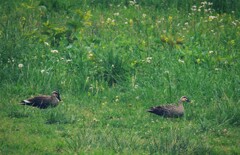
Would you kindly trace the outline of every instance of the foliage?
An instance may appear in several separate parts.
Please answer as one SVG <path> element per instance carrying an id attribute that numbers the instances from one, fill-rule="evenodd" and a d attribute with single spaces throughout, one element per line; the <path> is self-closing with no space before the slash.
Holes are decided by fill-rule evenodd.
<path id="1" fill-rule="evenodd" d="M 18 2 L 2 1 L 0 8 L 0 68 L 0 85 L 1 89 L 0 96 L 0 124 L 0 154 L 137 154 L 239 154 L 239 121 L 240 67 L 239 39 L 240 30 L 239 9 L 240 1 L 208 1 L 184 0 L 174 1 L 170 0 L 130 1 L 104 1 L 94 0 L 90 1 L 64 0 L 42 1 L 23 0 Z M 147 109 L 152 106 L 169 102 L 176 102 L 183 94 L 191 98 L 193 104 L 185 105 L 186 114 L 183 118 L 175 119 L 166 119 L 146 113 Z M 59 90 L 62 96 L 62 101 L 58 107 L 42 110 L 27 106 L 21 106 L 17 103 L 26 97 L 39 94 L 48 94 L 53 90 Z"/>

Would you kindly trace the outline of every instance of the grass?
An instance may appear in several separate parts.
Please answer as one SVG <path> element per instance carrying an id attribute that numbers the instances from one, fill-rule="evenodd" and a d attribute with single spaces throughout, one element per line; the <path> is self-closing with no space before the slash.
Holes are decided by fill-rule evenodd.
<path id="1" fill-rule="evenodd" d="M 240 27 L 238 6 L 239 2 L 233 5 L 223 0 L 219 3 L 215 2 L 211 3 L 190 1 L 166 2 L 153 0 L 148 2 L 111 1 L 111 5 L 107 2 L 83 2 L 74 1 L 66 2 L 61 0 L 52 2 L 23 0 L 15 3 L 5 2 L 0 7 L 1 18 L 0 31 L 0 85 L 1 89 L 0 94 L 0 154 L 240 154 L 240 132 L 239 128 L 240 112 L 240 88 L 239 39 Z M 188 96 L 193 102 L 185 106 L 186 113 L 183 118 L 167 119 L 145 112 L 149 107 L 166 103 L 176 102 L 183 95 Z M 32 107 L 19 105 L 20 101 L 33 95 L 48 94 L 54 90 L 60 90 L 62 101 L 58 107 L 42 110 Z"/>

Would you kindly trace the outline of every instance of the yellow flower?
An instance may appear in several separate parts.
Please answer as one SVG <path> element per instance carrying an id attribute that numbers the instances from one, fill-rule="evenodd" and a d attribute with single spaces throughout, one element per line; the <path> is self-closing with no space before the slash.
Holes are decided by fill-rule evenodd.
<path id="1" fill-rule="evenodd" d="M 199 58 L 195 61 L 199 64 L 201 63 L 201 59 Z"/>
<path id="2" fill-rule="evenodd" d="M 160 37 L 160 40 L 165 43 L 167 43 L 169 39 L 167 39 L 169 38 L 163 35 Z"/>
<path id="3" fill-rule="evenodd" d="M 129 21 L 130 26 L 133 26 L 133 20 L 131 18 Z"/>
<path id="4" fill-rule="evenodd" d="M 169 22 L 172 22 L 173 18 L 172 16 L 169 16 L 168 19 Z"/>
<path id="5" fill-rule="evenodd" d="M 235 40 L 230 40 L 229 43 L 230 45 L 234 46 L 235 44 Z"/>
<path id="6" fill-rule="evenodd" d="M 183 44 L 184 40 L 183 38 L 177 38 L 176 40 L 176 44 Z"/>
<path id="7" fill-rule="evenodd" d="M 90 19 L 92 15 L 91 12 L 92 11 L 87 11 L 84 16 L 84 20 L 86 21 Z"/>

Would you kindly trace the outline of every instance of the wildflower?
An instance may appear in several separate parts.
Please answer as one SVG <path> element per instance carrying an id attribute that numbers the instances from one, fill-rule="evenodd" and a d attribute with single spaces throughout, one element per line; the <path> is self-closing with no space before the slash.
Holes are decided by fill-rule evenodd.
<path id="1" fill-rule="evenodd" d="M 172 16 L 169 16 L 168 19 L 169 22 L 172 22 L 173 18 Z"/>
<path id="2" fill-rule="evenodd" d="M 136 0 L 132 0 L 134 1 L 129 1 L 129 4 L 132 6 L 136 4 L 137 3 Z"/>
<path id="3" fill-rule="evenodd" d="M 88 59 L 92 59 L 93 57 L 94 56 L 92 51 L 89 51 L 88 54 Z"/>
<path id="4" fill-rule="evenodd" d="M 116 96 L 115 98 L 115 102 L 118 102 L 119 100 L 119 96 Z"/>
<path id="5" fill-rule="evenodd" d="M 197 6 L 196 8 L 196 6 L 192 6 L 191 10 L 194 11 L 196 11 Z"/>
<path id="6" fill-rule="evenodd" d="M 46 46 L 50 46 L 48 42 L 44 42 L 44 43 Z"/>
<path id="7" fill-rule="evenodd" d="M 99 122 L 99 120 L 95 118 L 93 118 L 94 123 L 95 122 Z"/>
<path id="8" fill-rule="evenodd" d="M 152 57 L 147 57 L 146 60 L 147 63 L 151 63 Z"/>
<path id="9" fill-rule="evenodd" d="M 227 131 L 226 127 L 223 131 L 225 134 Z"/>
<path id="10" fill-rule="evenodd" d="M 119 16 L 119 12 L 115 13 L 114 12 L 114 16 Z"/>
<path id="11" fill-rule="evenodd" d="M 178 62 L 181 63 L 185 63 L 184 60 L 178 59 Z"/>
<path id="12" fill-rule="evenodd" d="M 167 74 L 171 73 L 168 71 L 163 72 L 166 74 Z"/>
<path id="13" fill-rule="evenodd" d="M 214 19 L 217 19 L 217 16 L 209 16 L 208 20 L 209 18 L 209 21 L 211 21 Z"/>
<path id="14" fill-rule="evenodd" d="M 182 38 L 177 38 L 176 40 L 176 44 L 180 44 L 180 45 L 184 43 L 184 39 Z"/>
<path id="15" fill-rule="evenodd" d="M 160 40 L 165 43 L 168 42 L 168 37 L 163 35 L 160 37 Z"/>
<path id="16" fill-rule="evenodd" d="M 233 21 L 232 24 L 235 26 L 237 26 L 236 22 Z"/>
<path id="17" fill-rule="evenodd" d="M 111 21 L 111 18 L 107 18 L 107 21 L 106 21 L 108 24 L 111 23 L 112 19 Z"/>
<path id="18" fill-rule="evenodd" d="M 133 26 L 133 20 L 131 18 L 129 21 L 130 26 Z"/>
<path id="19" fill-rule="evenodd" d="M 235 40 L 231 40 L 230 39 L 229 44 L 233 46 L 234 44 L 235 46 Z"/>
<path id="20" fill-rule="evenodd" d="M 19 64 L 18 67 L 19 69 L 23 68 L 23 64 Z"/>
<path id="21" fill-rule="evenodd" d="M 142 14 L 142 17 L 145 18 L 146 18 L 147 15 L 146 14 Z"/>
<path id="22" fill-rule="evenodd" d="M 115 25 L 115 21 L 114 18 L 111 22 L 112 25 Z"/>
<path id="23" fill-rule="evenodd" d="M 43 70 L 39 71 L 43 74 L 45 71 L 46 70 Z"/>
<path id="24" fill-rule="evenodd" d="M 58 50 L 51 50 L 51 53 L 58 53 Z"/>
<path id="25" fill-rule="evenodd" d="M 204 5 L 203 6 L 207 4 L 207 2 L 205 1 L 200 3 L 202 4 L 200 5 Z"/>
<path id="26" fill-rule="evenodd" d="M 210 51 L 207 53 L 211 54 L 215 52 L 214 51 Z"/>
<path id="27" fill-rule="evenodd" d="M 199 64 L 201 63 L 201 59 L 199 58 L 195 61 Z"/>
<path id="28" fill-rule="evenodd" d="M 213 5 L 213 3 L 209 2 L 208 3 L 209 6 Z"/>

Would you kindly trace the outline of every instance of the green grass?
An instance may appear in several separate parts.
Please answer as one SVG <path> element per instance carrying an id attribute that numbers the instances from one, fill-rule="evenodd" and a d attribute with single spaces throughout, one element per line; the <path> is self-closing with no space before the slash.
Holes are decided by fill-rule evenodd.
<path id="1" fill-rule="evenodd" d="M 0 118 L 0 154 L 240 154 L 240 95 L 240 64 L 239 41 L 240 27 L 238 7 L 240 3 L 230 4 L 226 1 L 209 3 L 190 1 L 140 1 L 136 4 L 128 1 L 110 1 L 95 1 L 95 3 L 84 1 L 36 1 L 25 0 L 15 3 L 3 2 L 0 7 L 1 19 L 0 30 Z M 184 94 L 192 100 L 191 104 L 184 105 L 186 112 L 183 118 L 167 119 L 145 112 L 149 107 L 166 103 L 176 102 Z M 20 101 L 33 95 L 48 94 L 55 90 L 60 90 L 62 101 L 58 107 L 42 110 L 32 107 L 19 105 Z"/>

